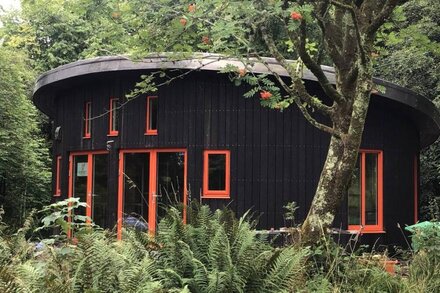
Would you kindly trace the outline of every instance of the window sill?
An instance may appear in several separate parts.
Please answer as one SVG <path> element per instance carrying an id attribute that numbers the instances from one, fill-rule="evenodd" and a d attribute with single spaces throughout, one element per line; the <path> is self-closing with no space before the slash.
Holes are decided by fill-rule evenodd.
<path id="1" fill-rule="evenodd" d="M 383 230 L 347 230 L 348 233 L 353 234 L 384 234 L 387 232 Z"/>
<path id="2" fill-rule="evenodd" d="M 158 132 L 156 131 L 151 131 L 144 133 L 144 135 L 153 136 L 157 136 L 158 134 Z"/>
<path id="3" fill-rule="evenodd" d="M 55 194 L 54 193 L 53 197 L 60 197 L 62 195 L 59 193 Z"/>
<path id="4" fill-rule="evenodd" d="M 228 195 L 213 195 L 207 194 L 200 197 L 203 199 L 230 199 L 230 196 Z"/>
<path id="5" fill-rule="evenodd" d="M 83 139 L 90 139 L 92 137 L 90 136 L 83 136 Z"/>
<path id="6" fill-rule="evenodd" d="M 106 135 L 109 137 L 114 137 L 118 136 L 118 133 L 110 133 Z"/>

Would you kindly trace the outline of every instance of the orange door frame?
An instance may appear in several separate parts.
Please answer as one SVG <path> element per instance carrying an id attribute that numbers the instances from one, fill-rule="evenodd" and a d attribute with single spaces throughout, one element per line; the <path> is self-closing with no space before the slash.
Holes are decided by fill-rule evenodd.
<path id="1" fill-rule="evenodd" d="M 183 221 L 186 222 L 187 189 L 186 190 L 187 182 L 187 149 L 177 148 L 179 149 L 121 149 L 119 152 L 118 186 L 118 199 L 117 222 L 117 236 L 118 240 L 122 239 L 123 209 L 123 200 L 124 182 L 123 178 L 124 170 L 124 154 L 131 153 L 150 153 L 149 178 L 149 195 L 148 200 L 149 204 L 148 219 L 148 226 L 150 234 L 154 234 L 156 230 L 156 209 L 157 203 L 156 199 L 157 187 L 157 153 L 176 152 L 180 152 L 184 153 L 184 176 L 183 217 Z"/>
<path id="2" fill-rule="evenodd" d="M 93 185 L 92 187 L 93 173 L 93 155 L 104 154 L 108 154 L 108 151 L 98 150 L 100 151 L 85 151 L 71 152 L 69 155 L 69 172 L 68 177 L 69 175 L 68 182 L 69 182 L 68 187 L 68 198 L 71 198 L 73 195 L 73 157 L 76 156 L 87 155 L 87 170 L 88 170 L 87 174 L 86 197 L 86 201 L 87 205 L 86 210 L 86 216 L 91 219 L 92 213 L 91 207 L 92 203 L 92 193 Z M 70 226 L 71 219 L 70 214 L 70 210 L 68 213 L 68 221 Z M 71 229 L 68 230 L 68 237 L 72 236 L 71 235 Z M 87 220 L 87 223 L 90 223 L 90 220 Z"/>

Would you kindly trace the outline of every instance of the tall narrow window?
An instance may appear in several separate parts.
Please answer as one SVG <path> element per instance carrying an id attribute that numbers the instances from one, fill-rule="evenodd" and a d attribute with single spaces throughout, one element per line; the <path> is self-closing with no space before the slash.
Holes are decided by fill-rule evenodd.
<path id="1" fill-rule="evenodd" d="M 382 155 L 382 151 L 373 151 L 361 150 L 359 154 L 357 163 L 355 168 L 350 186 L 348 192 L 348 229 L 370 233 L 379 232 L 383 232 L 383 219 L 382 170 L 383 163 Z"/>
<path id="2" fill-rule="evenodd" d="M 61 156 L 57 156 L 56 159 L 56 169 L 55 186 L 55 191 L 54 196 L 60 196 L 61 194 L 60 176 L 61 168 Z"/>
<path id="3" fill-rule="evenodd" d="M 157 127 L 158 104 L 158 100 L 157 96 L 149 96 L 147 97 L 146 116 L 146 130 L 145 134 L 148 135 L 157 135 L 158 132 Z"/>
<path id="4" fill-rule="evenodd" d="M 90 138 L 91 136 L 91 126 L 92 110 L 92 106 L 91 102 L 86 102 L 84 106 L 84 115 L 83 119 L 84 121 L 83 138 Z"/>
<path id="5" fill-rule="evenodd" d="M 417 223 L 418 221 L 418 188 L 419 184 L 418 179 L 419 178 L 418 173 L 418 155 L 415 155 L 414 158 L 413 169 L 413 173 L 414 179 L 413 177 L 414 185 L 414 222 Z"/>
<path id="6" fill-rule="evenodd" d="M 112 98 L 110 99 L 109 110 L 109 131 L 108 135 L 111 136 L 117 136 L 118 134 L 118 107 L 117 102 L 118 104 L 118 99 L 116 98 Z"/>
<path id="7" fill-rule="evenodd" d="M 207 198 L 230 198 L 230 151 L 224 150 L 206 150 L 204 153 L 203 185 L 203 196 Z"/>

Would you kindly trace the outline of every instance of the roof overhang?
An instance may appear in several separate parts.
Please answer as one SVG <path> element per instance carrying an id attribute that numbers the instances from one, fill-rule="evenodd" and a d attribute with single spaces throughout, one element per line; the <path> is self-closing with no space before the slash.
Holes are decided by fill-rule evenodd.
<path id="1" fill-rule="evenodd" d="M 165 54 L 154 54 L 140 61 L 135 61 L 123 56 L 109 56 L 83 60 L 67 64 L 46 72 L 38 78 L 34 88 L 33 99 L 36 106 L 42 111 L 50 116 L 52 89 L 64 81 L 69 79 L 96 74 L 123 71 L 135 71 L 169 69 L 196 70 L 221 71 L 226 65 L 234 65 L 238 67 L 243 67 L 243 62 L 236 59 L 227 58 L 221 55 L 216 54 L 198 53 L 187 59 L 173 60 Z M 405 88 L 389 82 L 375 78 L 374 82 L 385 87 L 385 92 L 376 94 L 410 108 L 412 117 L 417 124 L 420 132 L 420 142 L 422 147 L 427 146 L 434 142 L 440 136 L 440 113 L 431 101 Z M 268 73 L 275 72 L 281 76 L 289 76 L 285 69 L 273 58 L 264 58 L 264 64 L 257 61 L 251 65 L 252 71 L 256 73 Z M 321 66 L 329 81 L 335 84 L 335 72 L 333 68 L 328 66 Z M 304 69 L 302 79 L 312 81 L 318 80 L 309 70 Z"/>

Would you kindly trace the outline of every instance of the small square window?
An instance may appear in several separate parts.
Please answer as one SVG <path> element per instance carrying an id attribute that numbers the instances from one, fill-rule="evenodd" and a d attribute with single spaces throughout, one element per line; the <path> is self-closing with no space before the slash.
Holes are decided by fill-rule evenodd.
<path id="1" fill-rule="evenodd" d="M 205 150 L 204 155 L 203 183 L 203 197 L 208 198 L 230 198 L 230 151 L 226 150 Z"/>
<path id="2" fill-rule="evenodd" d="M 118 99 L 116 98 L 112 98 L 110 99 L 109 112 L 109 131 L 108 135 L 111 136 L 117 136 L 118 134 Z"/>
<path id="3" fill-rule="evenodd" d="M 158 98 L 155 96 L 149 96 L 147 97 L 146 116 L 146 130 L 145 134 L 148 135 L 157 135 L 158 133 L 157 125 L 158 111 Z"/>
<path id="4" fill-rule="evenodd" d="M 92 106 L 91 102 L 85 102 L 84 107 L 84 114 L 83 119 L 84 121 L 83 138 L 90 138 L 91 136 L 91 126 L 92 110 Z"/>

